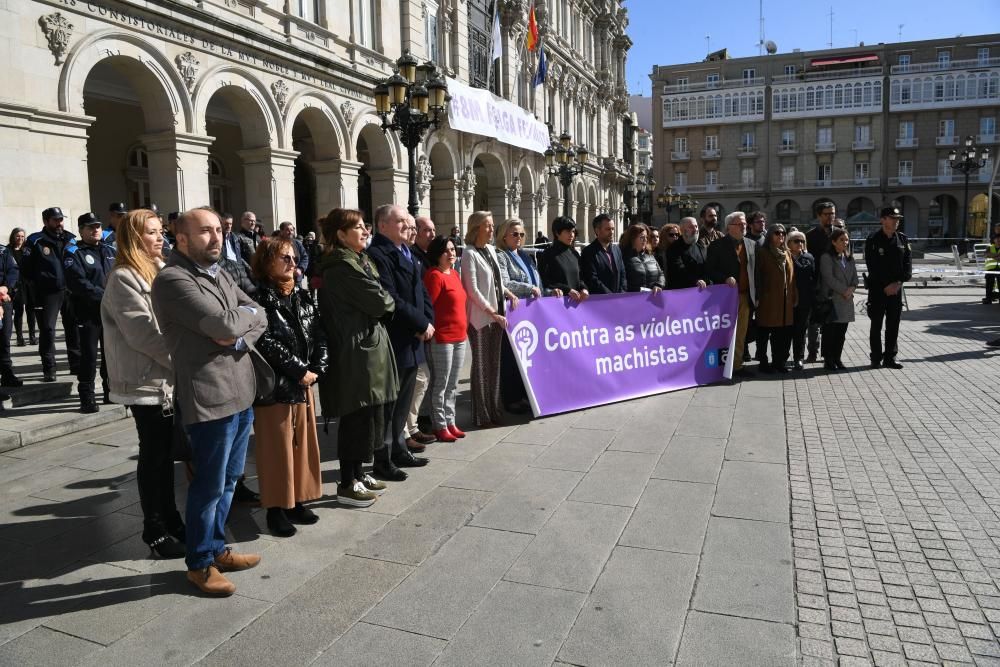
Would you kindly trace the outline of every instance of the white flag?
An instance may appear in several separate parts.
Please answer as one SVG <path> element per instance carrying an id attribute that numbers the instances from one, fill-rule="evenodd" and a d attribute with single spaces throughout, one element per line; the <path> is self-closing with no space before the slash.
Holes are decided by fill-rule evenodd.
<path id="1" fill-rule="evenodd" d="M 492 55 L 491 62 L 502 57 L 502 42 L 500 21 L 499 14 L 499 4 L 498 2 L 494 12 L 494 17 L 492 31 Z"/>

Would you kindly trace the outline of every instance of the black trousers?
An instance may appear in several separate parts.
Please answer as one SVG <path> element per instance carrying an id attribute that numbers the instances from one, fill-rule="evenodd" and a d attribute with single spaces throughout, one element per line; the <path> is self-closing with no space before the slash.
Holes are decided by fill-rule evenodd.
<path id="1" fill-rule="evenodd" d="M 988 274 L 985 277 L 986 298 L 990 300 L 997 298 L 996 287 L 999 281 L 997 275 Z"/>
<path id="2" fill-rule="evenodd" d="M 794 361 L 802 361 L 805 357 L 806 341 L 811 311 L 811 306 L 797 306 L 792 313 L 794 317 L 792 335 L 792 355 Z"/>
<path id="3" fill-rule="evenodd" d="M 137 468 L 137 483 L 144 520 L 143 541 L 150 542 L 165 534 L 167 525 L 176 525 L 181 519 L 176 507 L 174 492 L 174 464 L 172 454 L 173 416 L 164 416 L 162 406 L 131 405 L 130 410 L 136 425 L 139 441 L 139 454 Z"/>
<path id="4" fill-rule="evenodd" d="M 872 290 L 869 294 L 869 314 L 871 322 L 870 335 L 870 359 L 873 364 L 894 361 L 898 353 L 897 342 L 902 310 L 902 292 L 892 296 L 887 296 L 879 290 Z M 885 343 L 883 348 L 882 341 L 883 320 L 885 325 Z"/>
<path id="5" fill-rule="evenodd" d="M 510 406 L 520 401 L 527 399 L 527 392 L 520 373 L 514 351 L 510 344 L 508 337 L 504 334 L 501 349 L 500 374 L 501 398 L 504 406 Z"/>
<path id="6" fill-rule="evenodd" d="M 770 343 L 771 357 L 770 366 L 777 369 L 784 367 L 789 357 L 793 327 L 789 326 L 779 327 L 766 327 L 758 326 L 758 336 L 757 341 L 758 359 L 762 365 L 768 364 L 767 357 L 768 343 Z"/>
<path id="7" fill-rule="evenodd" d="M 10 302 L 3 305 L 4 312 L 0 321 L 0 373 L 5 374 L 13 374 L 13 370 L 10 347 L 14 319 L 11 315 L 10 310 Z"/>
<path id="8" fill-rule="evenodd" d="M 405 443 L 404 432 L 416 382 L 417 366 L 398 370 L 399 382 L 399 392 L 395 401 L 384 406 L 385 421 L 384 430 L 383 447 L 375 452 L 376 457 L 382 460 L 386 457 L 393 458 L 410 455 Z"/>
<path id="9" fill-rule="evenodd" d="M 822 329 L 822 354 L 825 364 L 833 364 L 841 361 L 841 357 L 845 342 L 848 323 L 839 323 L 836 322 L 823 324 Z"/>
<path id="10" fill-rule="evenodd" d="M 365 406 L 338 418 L 338 458 L 340 459 L 342 472 L 346 469 L 347 474 L 352 475 L 356 472 L 355 464 L 359 466 L 366 462 L 372 461 L 374 453 L 377 449 L 384 448 L 383 439 L 385 431 L 384 421 L 385 405 Z"/>
<path id="11" fill-rule="evenodd" d="M 58 317 L 61 312 L 66 344 L 68 361 L 71 369 L 76 369 L 80 362 L 80 349 L 75 320 L 66 300 L 64 292 L 58 291 L 50 293 L 36 295 L 35 309 L 39 328 L 39 352 L 44 370 L 54 370 L 56 365 L 55 356 L 55 330 Z"/>
<path id="12" fill-rule="evenodd" d="M 13 308 L 13 320 L 14 328 L 20 338 L 23 336 L 23 322 L 26 317 L 29 332 L 29 336 L 34 336 L 36 329 L 36 320 L 34 307 L 27 289 L 19 289 L 16 294 L 12 302 Z"/>
<path id="13" fill-rule="evenodd" d="M 103 328 L 101 322 L 89 320 L 78 322 L 77 329 L 79 334 L 80 352 L 80 360 L 78 368 L 77 379 L 80 384 L 88 384 L 93 387 L 98 366 L 98 347 L 100 347 L 100 375 L 106 388 L 108 381 L 106 368 L 103 335 Z"/>

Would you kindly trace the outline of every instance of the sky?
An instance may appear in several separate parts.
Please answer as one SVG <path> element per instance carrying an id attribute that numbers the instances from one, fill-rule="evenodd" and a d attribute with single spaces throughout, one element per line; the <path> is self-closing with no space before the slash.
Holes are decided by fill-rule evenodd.
<path id="1" fill-rule="evenodd" d="M 831 6 L 833 11 L 833 48 L 849 47 L 861 42 L 868 44 L 899 41 L 901 23 L 903 42 L 952 36 L 1000 33 L 1000 0 L 764 0 L 765 40 L 773 40 L 782 54 L 798 48 L 804 51 L 829 48 Z M 711 51 L 728 48 L 730 57 L 754 56 L 758 54 L 759 28 L 759 2 L 753 0 L 624 0 L 629 16 L 628 33 L 633 42 L 627 60 L 626 72 L 630 93 L 650 95 L 649 76 L 654 65 L 666 65 L 701 61 Z"/>

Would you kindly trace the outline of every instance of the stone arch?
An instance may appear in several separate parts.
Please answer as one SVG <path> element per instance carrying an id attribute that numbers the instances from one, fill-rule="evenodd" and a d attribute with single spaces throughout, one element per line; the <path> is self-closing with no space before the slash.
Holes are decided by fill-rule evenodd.
<path id="1" fill-rule="evenodd" d="M 458 173 L 458 157 L 450 142 L 436 133 L 428 143 L 426 154 L 430 163 L 432 175 L 428 206 L 431 217 L 439 234 L 446 234 L 457 225 L 463 231 L 461 211 L 461 194 L 456 184 Z"/>
<path id="2" fill-rule="evenodd" d="M 395 145 L 381 129 L 380 122 L 374 114 L 365 114 L 356 125 L 351 146 L 355 151 L 358 167 L 357 180 L 359 208 L 370 218 L 378 207 L 384 204 L 398 203 L 396 178 L 398 153 L 394 149 Z M 407 195 L 406 185 L 402 184 L 401 189 L 404 199 Z M 345 178 L 352 177 L 345 174 Z"/>
<path id="3" fill-rule="evenodd" d="M 239 118 L 243 135 L 243 143 L 246 148 L 257 148 L 275 145 L 283 134 L 283 124 L 280 113 L 265 85 L 255 75 L 240 68 L 229 65 L 220 65 L 207 72 L 197 85 L 193 93 L 195 114 L 199 123 L 205 123 L 209 104 L 217 94 L 222 94 Z M 204 124 L 197 129 L 207 134 Z"/>
<path id="4" fill-rule="evenodd" d="M 529 164 L 522 162 L 518 175 L 519 182 L 521 187 L 521 198 L 516 211 L 517 215 L 524 223 L 527 236 L 525 240 L 526 244 L 534 243 L 535 234 L 538 228 L 538 215 L 534 197 L 535 187 L 535 179 Z"/>
<path id="5" fill-rule="evenodd" d="M 401 168 L 405 151 L 394 132 L 387 134 L 381 130 L 381 118 L 371 110 L 357 115 L 349 130 L 350 140 L 347 145 L 349 150 L 347 158 L 360 161 L 355 151 L 360 139 L 364 138 L 370 152 L 370 156 L 376 163 L 385 167 Z M 377 138 L 376 134 L 381 136 L 381 140 Z"/>
<path id="6" fill-rule="evenodd" d="M 191 102 L 185 91 L 184 84 L 176 69 L 160 51 L 136 35 L 116 30 L 104 30 L 86 36 L 71 50 L 60 73 L 58 96 L 60 111 L 84 115 L 84 90 L 88 76 L 97 64 L 107 60 L 127 79 L 137 92 L 148 132 L 172 130 L 179 128 L 185 132 L 193 132 L 195 128 L 195 116 Z"/>
<path id="7" fill-rule="evenodd" d="M 293 148 L 293 125 L 301 117 L 318 143 L 316 154 L 318 159 L 328 159 L 345 157 L 347 129 L 341 114 L 327 99 L 314 91 L 304 90 L 296 92 L 289 100 L 285 110 L 284 130 L 280 144 L 283 148 Z"/>
<path id="8" fill-rule="evenodd" d="M 735 210 L 738 210 L 743 212 L 747 215 L 748 219 L 754 213 L 761 209 L 756 202 L 752 200 L 744 200 L 738 204 Z"/>
<path id="9" fill-rule="evenodd" d="M 958 229 L 960 225 L 961 207 L 959 200 L 950 194 L 942 194 L 934 197 L 931 201 L 928 216 L 928 237 L 936 237 L 955 238 L 958 233 Z"/>
<path id="10" fill-rule="evenodd" d="M 478 146 L 472 151 L 471 162 L 476 178 L 476 184 L 473 196 L 473 210 L 488 210 L 493 212 L 496 219 L 504 218 L 507 207 L 507 189 L 509 181 L 504 162 L 498 155 L 482 146 Z"/>
<path id="11" fill-rule="evenodd" d="M 848 203 L 846 213 L 841 215 L 845 220 L 859 213 L 864 212 L 874 215 L 876 214 L 876 205 L 869 197 L 861 196 L 853 199 Z"/>
<path id="12" fill-rule="evenodd" d="M 317 96 L 301 96 L 288 106 L 284 124 L 286 133 L 282 140 L 283 146 L 294 151 L 293 181 L 294 211 L 299 233 L 304 234 L 310 231 L 319 232 L 318 217 L 343 204 L 345 198 L 341 180 L 341 160 L 344 150 L 338 119 L 324 99 Z"/>
<path id="13" fill-rule="evenodd" d="M 793 199 L 785 199 L 778 202 L 775 206 L 775 212 L 773 222 L 788 225 L 797 225 L 802 223 L 801 218 L 802 214 L 800 205 Z"/>

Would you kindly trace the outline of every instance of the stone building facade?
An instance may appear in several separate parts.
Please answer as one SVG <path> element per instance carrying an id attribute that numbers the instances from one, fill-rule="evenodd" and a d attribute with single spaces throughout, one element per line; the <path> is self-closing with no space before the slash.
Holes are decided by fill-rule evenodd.
<path id="1" fill-rule="evenodd" d="M 950 168 L 946 157 L 971 134 L 977 145 L 996 154 L 1000 140 L 1000 34 L 995 34 L 730 59 L 719 56 L 702 62 L 653 68 L 655 168 L 657 182 L 698 199 L 701 207 L 713 203 L 724 211 L 765 209 L 772 221 L 806 225 L 814 218 L 813 207 L 818 201 L 833 200 L 843 218 L 875 209 L 893 201 L 904 211 L 906 232 L 915 237 L 956 237 L 962 233 L 964 177 Z M 981 236 L 985 226 L 988 183 L 995 163 L 991 162 L 969 181 L 969 234 Z M 994 195 L 993 222 L 1000 222 L 1000 196 Z"/>
<path id="2" fill-rule="evenodd" d="M 383 133 L 372 95 L 374 84 L 392 74 L 395 61 L 406 49 L 422 60 L 432 58 L 449 77 L 483 87 L 488 70 L 492 3 L 483 0 L 12 0 L 0 7 L 0 45 L 7 56 L 0 81 L 0 239 L 15 225 L 38 230 L 42 208 L 61 205 L 70 220 L 88 209 L 103 214 L 111 200 L 138 206 L 153 202 L 164 212 L 208 204 L 225 211 L 253 210 L 267 228 L 292 219 L 303 233 L 336 205 L 370 210 L 384 202 L 406 202 L 407 153 L 393 134 Z M 586 144 L 595 158 L 573 185 L 570 196 L 573 213 L 584 218 L 605 210 L 621 216 L 623 136 L 628 126 L 624 64 L 630 42 L 625 32 L 628 16 L 618 0 L 499 0 L 503 56 L 495 70 L 501 96 Z M 470 211 L 489 207 L 500 218 L 518 214 L 534 232 L 562 209 L 562 189 L 545 172 L 543 155 L 500 143 L 494 138 L 456 132 L 445 123 L 424 141 L 419 172 L 422 213 L 430 212 L 442 231 L 463 223 Z M 531 87 L 538 56 L 523 49 L 530 1 L 534 3 L 549 63 L 545 86 Z"/>

